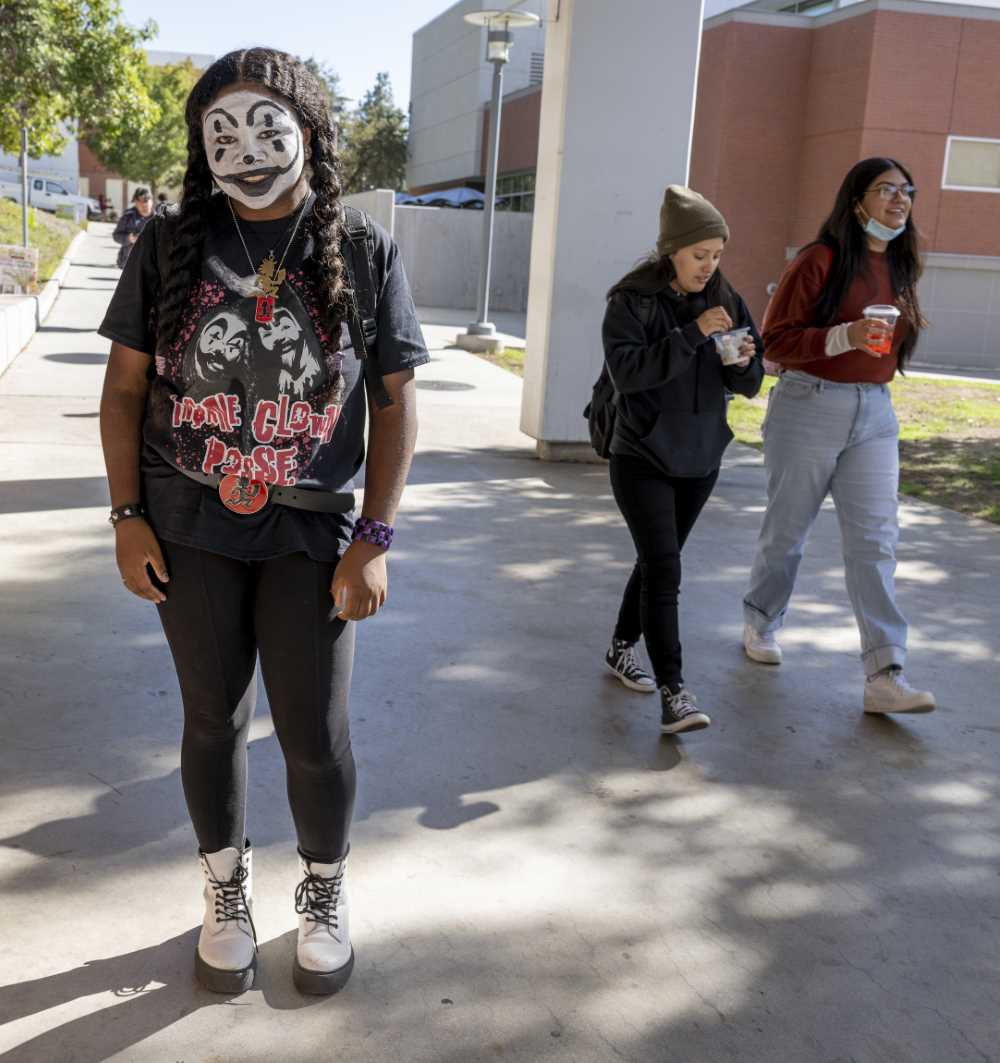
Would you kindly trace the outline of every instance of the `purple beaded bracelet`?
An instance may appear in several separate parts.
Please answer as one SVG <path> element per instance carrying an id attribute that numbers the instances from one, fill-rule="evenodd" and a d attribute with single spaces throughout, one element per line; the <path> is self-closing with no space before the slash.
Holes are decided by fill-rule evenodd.
<path id="1" fill-rule="evenodd" d="M 361 515 L 355 522 L 352 538 L 352 541 L 363 541 L 382 548 L 388 550 L 392 543 L 394 535 L 393 527 L 385 523 Z"/>

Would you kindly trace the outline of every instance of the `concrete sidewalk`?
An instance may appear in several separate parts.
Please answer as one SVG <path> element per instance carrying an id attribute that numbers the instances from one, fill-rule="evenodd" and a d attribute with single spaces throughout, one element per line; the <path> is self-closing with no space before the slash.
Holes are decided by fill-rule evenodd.
<path id="1" fill-rule="evenodd" d="M 360 789 L 350 874 L 357 966 L 350 987 L 333 999 L 304 999 L 293 990 L 295 850 L 280 755 L 263 700 L 252 730 L 250 811 L 261 969 L 256 989 L 232 1001 L 198 990 L 191 978 L 201 882 L 178 774 L 180 711 L 177 685 L 153 608 L 123 593 L 114 565 L 96 421 L 106 344 L 93 333 L 116 279 L 111 241 L 89 236 L 49 322 L 0 382 L 0 626 L 0 1024 L 0 1060 L 22 1063 L 265 1063 L 478 1063 L 488 1061 L 584 1063 L 986 1063 L 1000 1059 L 1000 799 L 998 690 L 1000 529 L 922 504 L 905 504 L 898 590 L 912 625 L 912 678 L 937 690 L 942 708 L 926 718 L 863 719 L 857 641 L 843 585 L 835 518 L 825 511 L 811 540 L 779 669 L 750 665 L 739 650 L 740 601 L 763 507 L 763 473 L 756 453 L 736 449 L 686 550 L 683 620 L 689 682 L 716 725 L 683 741 L 659 738 L 656 699 L 629 693 L 604 674 L 601 660 L 633 556 L 602 467 L 540 464 L 517 429 L 520 381 L 487 363 L 448 348 L 454 325 L 428 326 L 434 361 L 420 372 L 421 444 L 392 556 L 390 606 L 360 631 L 352 710 Z"/>

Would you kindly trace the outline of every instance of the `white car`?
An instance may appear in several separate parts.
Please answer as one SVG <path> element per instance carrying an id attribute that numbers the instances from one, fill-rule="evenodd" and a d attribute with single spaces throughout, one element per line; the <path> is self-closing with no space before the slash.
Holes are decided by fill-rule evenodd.
<path id="1" fill-rule="evenodd" d="M 89 213 L 98 214 L 100 209 L 97 200 L 70 192 L 61 181 L 46 178 L 36 177 L 29 175 L 29 206 L 53 212 L 62 207 L 70 207 L 76 215 L 86 217 Z M 22 198 L 22 184 L 19 176 L 4 174 L 0 176 L 0 195 L 19 203 Z"/>

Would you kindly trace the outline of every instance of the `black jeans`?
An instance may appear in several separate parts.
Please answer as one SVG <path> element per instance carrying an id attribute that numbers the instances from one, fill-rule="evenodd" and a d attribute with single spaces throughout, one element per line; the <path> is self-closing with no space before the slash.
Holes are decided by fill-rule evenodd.
<path id="1" fill-rule="evenodd" d="M 638 559 L 625 590 L 614 637 L 633 644 L 643 635 L 658 686 L 675 689 L 682 684 L 682 651 L 679 634 L 678 599 L 681 581 L 681 550 L 718 478 L 718 469 L 703 478 L 667 477 L 649 462 L 637 457 L 612 455 L 610 461 L 611 484 L 616 501 L 632 535 Z"/>
<path id="2" fill-rule="evenodd" d="M 301 851 L 310 858 L 329 863 L 346 853 L 356 790 L 356 770 L 350 740 L 347 707 L 353 660 L 354 625 L 335 619 L 329 589 L 336 563 L 313 561 L 303 552 L 261 562 L 245 562 L 189 547 L 161 541 L 170 578 L 159 610 L 180 683 L 184 712 L 181 771 L 186 800 L 200 848 L 206 853 L 243 845 L 246 826 L 247 738 L 256 698 L 255 670 L 258 652 L 277 737 L 285 759 L 288 797 Z"/>

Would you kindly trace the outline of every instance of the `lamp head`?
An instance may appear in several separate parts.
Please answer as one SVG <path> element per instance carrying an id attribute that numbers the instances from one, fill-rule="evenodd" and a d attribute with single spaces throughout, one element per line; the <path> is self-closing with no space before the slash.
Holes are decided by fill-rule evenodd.
<path id="1" fill-rule="evenodd" d="M 513 41 L 513 34 L 506 28 L 491 28 L 488 33 L 487 48 L 487 60 L 491 62 L 506 63 L 510 60 L 510 52 Z"/>

